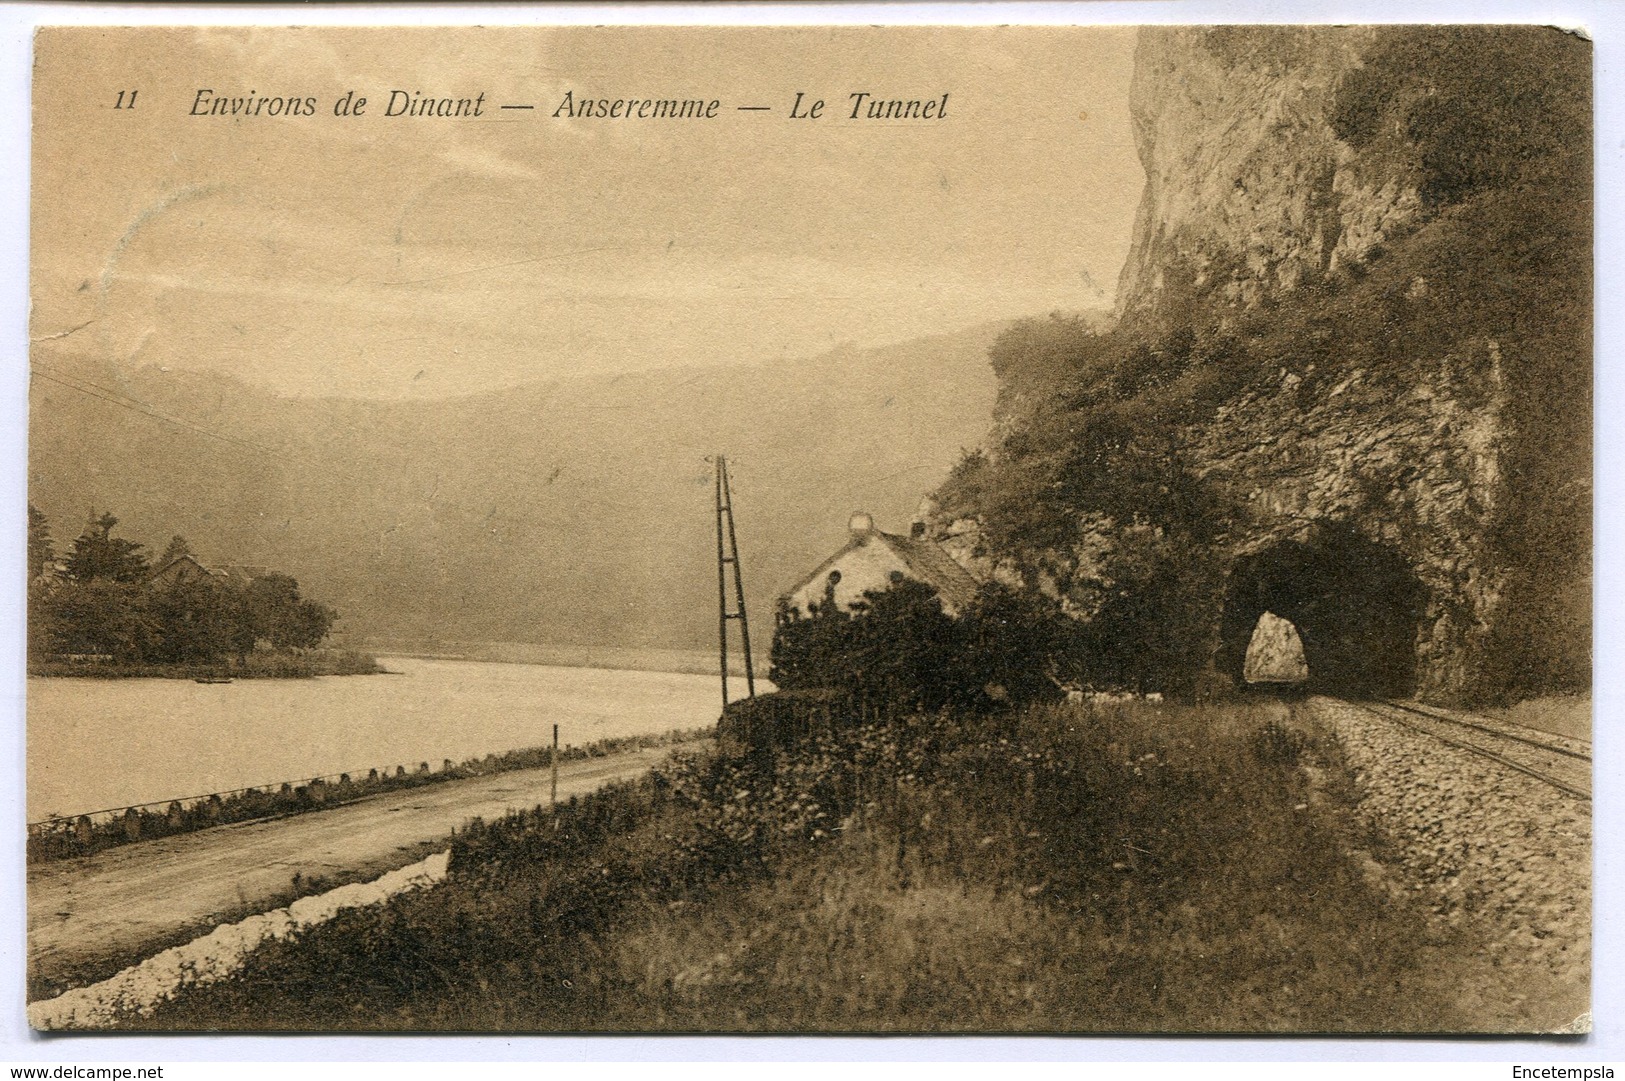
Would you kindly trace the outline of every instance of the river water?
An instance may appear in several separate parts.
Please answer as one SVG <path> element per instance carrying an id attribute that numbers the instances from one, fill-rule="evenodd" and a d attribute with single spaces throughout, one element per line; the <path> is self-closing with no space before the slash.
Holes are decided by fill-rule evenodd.
<path id="1" fill-rule="evenodd" d="M 190 680 L 33 678 L 27 680 L 27 819 L 37 819 L 338 773 L 431 764 L 547 744 L 557 722 L 561 744 L 583 744 L 608 737 L 652 734 L 715 724 L 721 691 L 716 676 L 392 657 L 381 660 L 395 675 L 327 677 L 305 680 L 244 680 L 222 685 L 201 685 Z M 729 696 L 744 696 L 744 680 L 736 679 Z"/>

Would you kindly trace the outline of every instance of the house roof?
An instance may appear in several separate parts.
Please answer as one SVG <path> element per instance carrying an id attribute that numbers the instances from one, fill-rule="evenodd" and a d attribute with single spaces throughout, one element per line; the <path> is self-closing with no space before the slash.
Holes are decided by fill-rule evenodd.
<path id="1" fill-rule="evenodd" d="M 938 545 L 924 538 L 911 538 L 876 531 L 877 536 L 892 549 L 909 568 L 912 577 L 935 588 L 943 599 L 961 609 L 971 603 L 979 587 L 977 580 Z"/>
<path id="2" fill-rule="evenodd" d="M 193 556 L 189 554 L 183 554 L 172 559 L 149 574 L 149 578 L 156 578 L 165 573 L 177 565 L 183 563 L 191 563 L 206 574 L 215 573 L 205 566 Z"/>
<path id="3" fill-rule="evenodd" d="M 267 569 L 259 566 L 229 565 L 216 568 L 206 566 L 190 554 L 182 554 L 149 574 L 149 580 L 158 578 L 179 564 L 190 563 L 210 577 L 227 581 L 240 586 L 244 586 L 267 574 Z"/>
<path id="4" fill-rule="evenodd" d="M 910 538 L 875 530 L 852 535 L 846 544 L 785 592 L 785 596 L 793 595 L 814 581 L 822 578 L 832 566 L 849 553 L 872 540 L 887 547 L 907 569 L 910 577 L 933 588 L 945 602 L 961 610 L 972 601 L 979 587 L 978 581 L 934 542 L 921 538 Z"/>

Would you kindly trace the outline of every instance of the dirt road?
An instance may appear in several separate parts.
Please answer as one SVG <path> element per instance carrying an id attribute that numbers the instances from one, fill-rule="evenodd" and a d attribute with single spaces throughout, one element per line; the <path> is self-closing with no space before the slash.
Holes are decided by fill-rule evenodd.
<path id="1" fill-rule="evenodd" d="M 442 848 L 450 832 L 476 816 L 491 820 L 511 809 L 530 808 L 549 799 L 550 773 L 546 769 L 517 771 L 384 794 L 320 812 L 232 825 L 116 848 L 82 859 L 48 862 L 29 869 L 27 883 L 29 1000 L 94 981 L 224 922 L 277 907 L 300 895 L 384 874 Z M 585 794 L 608 782 L 638 775 L 670 753 L 671 748 L 655 748 L 560 764 L 559 798 Z"/>

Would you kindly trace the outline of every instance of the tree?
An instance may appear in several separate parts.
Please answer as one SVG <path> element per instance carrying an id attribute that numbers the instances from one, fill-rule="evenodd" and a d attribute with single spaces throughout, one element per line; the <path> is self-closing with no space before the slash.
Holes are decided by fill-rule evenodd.
<path id="1" fill-rule="evenodd" d="M 781 601 L 781 611 L 771 650 L 770 680 L 783 691 L 829 686 L 834 679 L 840 658 L 846 650 L 851 614 L 835 604 L 818 605 L 810 618 L 793 618 Z"/>
<path id="2" fill-rule="evenodd" d="M 962 667 L 965 679 L 976 686 L 1000 688 L 1006 701 L 1018 704 L 1056 698 L 1060 693 L 1050 674 L 1073 649 L 1080 633 L 1080 625 L 1064 613 L 1059 602 L 1037 591 L 1018 591 L 998 583 L 985 584 L 960 619 L 962 626 Z"/>
<path id="3" fill-rule="evenodd" d="M 334 609 L 314 601 L 304 600 L 299 603 L 291 618 L 285 625 L 283 639 L 274 644 L 295 648 L 313 648 L 319 645 L 328 635 L 338 615 Z"/>
<path id="4" fill-rule="evenodd" d="M 863 606 L 853 622 L 847 681 L 860 688 L 865 698 L 897 708 L 930 711 L 956 704 L 965 704 L 981 688 L 965 683 L 958 622 L 943 612 L 940 599 L 930 586 L 905 578 L 883 591 L 865 591 Z"/>
<path id="5" fill-rule="evenodd" d="M 149 646 L 150 659 L 174 663 L 212 661 L 238 648 L 243 620 L 242 605 L 234 590 L 211 579 L 199 578 L 172 582 L 168 587 L 152 592 L 147 601 L 147 609 L 154 628 L 154 637 Z"/>
<path id="6" fill-rule="evenodd" d="M 55 552 L 46 516 L 30 503 L 28 507 L 27 566 L 27 650 L 30 661 L 41 659 L 52 651 L 57 637 L 55 612 L 50 597 L 60 584 L 54 577 Z"/>
<path id="7" fill-rule="evenodd" d="M 1190 535 L 1141 525 L 1115 530 L 1111 551 L 1098 575 L 1075 591 L 1092 599 L 1091 611 L 1081 631 L 1074 667 L 1085 682 L 1097 687 L 1189 695 L 1207 658 L 1202 646 L 1217 615 L 1222 574 L 1211 548 L 1192 540 Z"/>
<path id="8" fill-rule="evenodd" d="M 111 656 L 116 662 L 132 663 L 144 660 L 156 637 L 156 626 L 147 607 L 148 593 L 141 585 L 103 577 L 96 577 L 81 581 L 71 581 L 51 595 L 50 604 L 52 610 L 55 652 Z"/>
<path id="9" fill-rule="evenodd" d="M 162 569 L 178 558 L 193 555 L 188 542 L 183 536 L 177 534 L 171 537 L 163 552 L 156 561 L 154 565 L 155 569 Z"/>
<path id="10" fill-rule="evenodd" d="M 286 636 L 286 625 L 292 618 L 301 600 L 297 581 L 289 575 L 270 573 L 256 578 L 248 585 L 243 595 L 248 627 L 253 633 L 250 641 L 262 639 L 278 645 Z"/>
<path id="11" fill-rule="evenodd" d="M 1385 129 L 1403 133 L 1406 146 L 1419 160 L 1422 199 L 1433 206 L 1457 202 L 1486 189 L 1507 184 L 1537 182 L 1587 171 L 1575 165 L 1590 158 L 1590 50 L 1583 41 L 1554 29 L 1530 27 L 1481 28 L 1466 33 L 1418 27 L 1385 30 L 1363 68 L 1351 73 L 1337 94 L 1332 117 L 1338 135 L 1358 147 L 1374 141 Z"/>
<path id="12" fill-rule="evenodd" d="M 71 547 L 62 576 L 48 579 L 34 573 L 29 590 L 30 615 L 28 644 L 31 661 L 55 653 L 102 655 L 124 665 L 145 662 L 188 664 L 216 662 L 231 652 L 244 657 L 262 640 L 282 650 L 314 648 L 329 634 L 338 613 L 322 604 L 301 598 L 297 581 L 286 574 L 270 573 L 238 586 L 218 575 L 176 576 L 163 585 L 154 585 L 141 545 L 112 535 L 118 519 L 109 512 L 91 519 Z M 56 561 L 44 515 L 29 506 L 29 569 L 49 568 Z M 192 552 L 185 537 L 174 535 L 162 553 L 160 568 Z"/>
<path id="13" fill-rule="evenodd" d="M 1076 651 L 1082 632 L 1079 624 L 1062 611 L 1059 601 L 994 584 L 984 585 L 967 609 L 956 617 L 946 614 L 934 589 L 905 577 L 883 591 L 868 591 L 850 614 L 827 604 L 809 619 L 781 618 L 773 643 L 771 679 L 782 689 L 838 688 L 854 692 L 862 701 L 904 710 L 985 709 L 1057 697 L 1058 691 L 1049 675 L 1061 659 Z"/>
<path id="14" fill-rule="evenodd" d="M 248 628 L 253 632 L 247 648 L 252 648 L 252 640 L 265 639 L 277 648 L 313 648 L 325 638 L 337 616 L 336 612 L 319 603 L 301 598 L 297 580 L 285 574 L 273 573 L 256 578 L 247 588 L 244 597 Z"/>
<path id="15" fill-rule="evenodd" d="M 149 571 L 147 560 L 141 553 L 143 545 L 120 538 L 113 538 L 110 533 L 119 520 L 109 512 L 98 518 L 93 518 L 87 525 L 84 533 L 73 542 L 66 563 L 66 574 L 74 581 L 83 583 L 98 579 L 105 579 L 121 583 L 139 583 L 145 580 Z"/>
<path id="16" fill-rule="evenodd" d="M 27 507 L 28 523 L 27 548 L 27 575 L 30 582 L 50 573 L 55 561 L 55 552 L 47 517 L 30 502 Z"/>

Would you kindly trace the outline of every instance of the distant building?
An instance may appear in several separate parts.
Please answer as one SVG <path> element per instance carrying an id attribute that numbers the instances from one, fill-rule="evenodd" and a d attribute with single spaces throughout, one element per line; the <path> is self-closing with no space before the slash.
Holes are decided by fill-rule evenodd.
<path id="1" fill-rule="evenodd" d="M 163 588 L 200 579 L 216 578 L 218 574 L 206 567 L 191 555 L 185 554 L 177 557 L 152 573 L 148 579 L 148 585 L 153 588 Z"/>
<path id="2" fill-rule="evenodd" d="M 823 609 L 828 602 L 848 611 L 868 591 L 883 591 L 902 579 L 912 579 L 935 589 L 947 614 L 956 615 L 970 604 L 978 589 L 978 581 L 935 543 L 918 534 L 908 537 L 882 532 L 874 527 L 872 516 L 860 511 L 850 519 L 851 536 L 846 544 L 781 597 L 780 618 L 806 618 Z"/>
<path id="3" fill-rule="evenodd" d="M 229 583 L 241 587 L 246 587 L 257 579 L 264 577 L 269 573 L 268 569 L 261 566 L 227 565 L 216 569 L 215 573 Z"/>
<path id="4" fill-rule="evenodd" d="M 215 568 L 209 568 L 189 554 L 179 556 L 155 571 L 148 578 L 149 587 L 160 588 L 201 579 L 208 579 L 241 587 L 245 587 L 268 572 L 265 567 L 232 565 Z"/>

